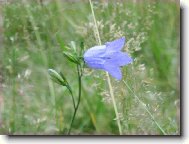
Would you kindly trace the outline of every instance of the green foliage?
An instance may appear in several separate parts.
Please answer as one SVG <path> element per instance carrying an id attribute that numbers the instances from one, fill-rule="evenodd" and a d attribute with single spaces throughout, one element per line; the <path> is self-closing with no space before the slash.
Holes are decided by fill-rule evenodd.
<path id="1" fill-rule="evenodd" d="M 4 45 L 0 49 L 0 54 L 3 73 L 4 84 L 3 91 L 4 100 L 3 121 L 0 127 L 0 133 L 5 134 L 66 134 L 65 132 L 69 127 L 73 111 L 73 107 L 69 93 L 65 87 L 58 86 L 52 82 L 48 74 L 47 69 L 52 68 L 62 72 L 66 75 L 67 81 L 73 89 L 73 95 L 77 95 L 78 86 L 75 63 L 82 59 L 81 54 L 88 48 L 97 45 L 93 29 L 94 26 L 90 9 L 89 3 L 75 3 L 54 1 L 43 5 L 36 3 L 25 4 L 20 2 L 7 4 L 3 7 L 4 27 L 3 25 Z M 133 91 L 146 106 L 153 115 L 155 119 L 168 135 L 177 135 L 180 133 L 179 102 L 179 80 L 178 76 L 179 62 L 179 5 L 173 2 L 162 3 L 145 1 L 137 3 L 130 1 L 125 1 L 122 3 L 111 2 L 107 3 L 94 2 L 94 9 L 99 31 L 103 43 L 125 35 L 127 42 L 123 50 L 128 52 L 135 60 L 132 64 L 122 69 L 124 79 Z M 119 134 L 115 120 L 115 115 L 105 79 L 104 72 L 85 69 L 82 79 L 82 89 L 81 104 L 79 108 L 77 116 L 73 124 L 72 134 Z M 122 81 L 118 82 L 112 79 L 117 103 L 118 103 L 121 122 L 123 128 L 124 134 L 162 134 L 152 119 Z M 56 80 L 58 76 L 58 82 L 65 82 L 60 74 L 57 73 Z M 56 75 L 56 72 L 51 71 L 53 76 Z M 74 62 L 70 63 L 68 59 Z"/>

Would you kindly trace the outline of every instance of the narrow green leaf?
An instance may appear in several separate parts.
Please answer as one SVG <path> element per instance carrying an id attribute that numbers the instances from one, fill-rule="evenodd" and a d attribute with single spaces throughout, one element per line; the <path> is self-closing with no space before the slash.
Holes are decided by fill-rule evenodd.
<path id="1" fill-rule="evenodd" d="M 72 54 L 67 52 L 63 52 L 64 56 L 70 61 L 74 63 L 79 64 L 79 58 L 78 60 L 77 56 L 72 55 Z"/>
<path id="2" fill-rule="evenodd" d="M 84 48 L 84 43 L 85 42 L 81 41 L 80 46 L 81 50 L 80 51 L 80 56 L 84 55 L 83 54 Z"/>
<path id="3" fill-rule="evenodd" d="M 71 48 L 75 51 L 73 52 L 76 52 L 76 45 L 75 41 L 71 41 L 70 44 Z"/>

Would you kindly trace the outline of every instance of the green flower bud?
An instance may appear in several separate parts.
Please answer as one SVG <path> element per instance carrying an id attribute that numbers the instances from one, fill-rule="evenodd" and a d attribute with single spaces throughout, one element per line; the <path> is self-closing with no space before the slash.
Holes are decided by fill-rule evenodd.
<path id="1" fill-rule="evenodd" d="M 54 70 L 52 69 L 48 69 L 48 72 L 51 77 L 52 80 L 61 85 L 66 86 L 67 86 L 67 83 L 65 77 L 61 74 L 60 74 Z"/>

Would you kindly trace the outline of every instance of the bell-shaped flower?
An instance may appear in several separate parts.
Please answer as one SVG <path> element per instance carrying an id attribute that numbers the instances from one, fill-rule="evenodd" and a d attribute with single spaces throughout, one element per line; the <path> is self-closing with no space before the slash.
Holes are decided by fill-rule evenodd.
<path id="1" fill-rule="evenodd" d="M 122 78 L 122 74 L 120 68 L 122 66 L 123 66 L 127 65 L 133 61 L 131 57 L 126 53 L 121 51 L 125 43 L 125 39 L 123 36 L 122 38 L 115 40 L 114 41 L 105 43 L 105 45 L 97 46 L 95 46 L 87 50 L 84 54 L 84 60 L 88 67 L 96 69 L 99 69 L 107 71 L 109 74 L 118 80 L 121 80 Z"/>

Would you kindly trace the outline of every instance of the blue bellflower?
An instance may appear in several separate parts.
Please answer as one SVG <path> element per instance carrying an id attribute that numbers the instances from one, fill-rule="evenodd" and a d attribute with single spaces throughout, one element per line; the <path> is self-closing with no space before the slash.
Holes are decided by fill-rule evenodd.
<path id="1" fill-rule="evenodd" d="M 127 53 L 122 52 L 121 50 L 123 47 L 125 42 L 125 38 L 123 36 L 122 38 L 115 40 L 114 41 L 105 43 L 105 45 L 97 46 L 95 46 L 87 50 L 84 54 L 84 60 L 88 67 L 96 69 L 99 69 L 107 71 L 110 75 L 118 80 L 121 80 L 122 78 L 122 74 L 120 68 L 120 66 L 123 66 L 128 64 L 132 62 L 133 61 L 131 57 L 129 57 Z"/>

